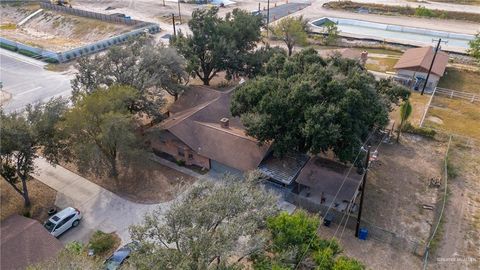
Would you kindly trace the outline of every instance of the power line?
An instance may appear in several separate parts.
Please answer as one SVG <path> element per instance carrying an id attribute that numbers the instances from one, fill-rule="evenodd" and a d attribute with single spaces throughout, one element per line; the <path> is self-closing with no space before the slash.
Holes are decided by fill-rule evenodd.
<path id="1" fill-rule="evenodd" d="M 342 232 L 340 238 L 342 237 L 346 227 L 347 226 L 350 215 L 347 215 L 347 214 L 350 210 L 350 204 L 352 203 L 356 196 L 354 195 L 351 199 L 348 206 L 347 211 L 346 211 L 343 213 L 341 221 L 334 234 L 331 238 L 329 242 L 329 244 L 327 248 L 330 248 L 333 241 L 338 231 L 338 229 L 342 226 L 341 224 L 346 214 L 347 216 L 347 218 L 345 223 L 343 226 Z M 382 138 L 379 142 L 374 151 L 375 152 L 377 152 L 379 147 L 385 138 L 388 133 L 385 133 Z M 367 173 L 368 167 L 367 167 L 362 176 L 362 180 L 365 175 Z M 359 189 L 361 184 L 362 184 L 362 181 L 358 184 L 357 189 L 358 190 Z M 301 262 L 300 260 L 299 262 L 295 268 L 296 269 Z M 320 263 L 321 264 L 323 260 L 323 257 L 322 260 Z M 364 191 L 365 190 L 362 190 L 362 194 Z M 303 261 L 303 256 L 302 259 Z"/>
<path id="2" fill-rule="evenodd" d="M 343 186 L 351 171 L 359 157 L 364 148 L 367 144 L 371 137 L 377 130 L 377 128 L 373 129 L 367 137 L 367 138 L 360 149 L 359 150 L 355 158 L 347 172 L 342 182 L 333 199 L 324 215 L 325 218 L 332 207 L 340 191 L 343 187 Z M 296 265 L 294 269 L 294 270 L 298 268 L 299 264 L 302 262 L 312 243 L 314 239 L 316 234 L 314 235 L 313 235 L 308 244 L 298 263 Z M 322 218 L 322 224 L 323 222 L 323 218 Z"/>

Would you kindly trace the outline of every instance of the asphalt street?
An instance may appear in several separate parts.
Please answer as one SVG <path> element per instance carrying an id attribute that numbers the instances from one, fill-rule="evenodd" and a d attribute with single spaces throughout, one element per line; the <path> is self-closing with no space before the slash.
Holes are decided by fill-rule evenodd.
<path id="1" fill-rule="evenodd" d="M 12 98 L 3 106 L 4 111 L 8 113 L 16 111 L 21 111 L 28 104 L 48 101 L 50 98 L 59 96 L 70 97 L 71 93 L 70 81 L 74 76 L 70 74 L 49 71 L 44 69 L 46 64 L 42 62 L 4 49 L 0 49 L 0 80 L 3 84 L 2 90 L 11 94 Z"/>

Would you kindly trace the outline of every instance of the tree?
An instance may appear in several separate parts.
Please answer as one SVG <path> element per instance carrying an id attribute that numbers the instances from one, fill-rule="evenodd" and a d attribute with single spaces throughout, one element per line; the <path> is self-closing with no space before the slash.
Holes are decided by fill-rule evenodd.
<path id="1" fill-rule="evenodd" d="M 192 18 L 188 24 L 192 34 L 187 36 L 180 32 L 171 40 L 171 44 L 177 48 L 180 53 L 187 59 L 187 68 L 193 76 L 198 76 L 202 81 L 204 85 L 209 85 L 211 79 L 220 71 L 227 71 L 227 77 L 235 76 L 243 73 L 245 68 L 248 56 L 252 53 L 261 36 L 260 30 L 262 25 L 262 20 L 260 16 L 252 15 L 245 11 L 238 9 L 234 9 L 232 13 L 228 13 L 224 19 L 218 16 L 218 8 L 215 7 L 207 9 L 197 9 L 192 14 Z"/>
<path id="2" fill-rule="evenodd" d="M 304 20 L 302 16 L 296 17 L 287 17 L 279 21 L 273 28 L 272 32 L 275 37 L 284 41 L 288 49 L 288 56 L 291 56 L 295 45 L 305 45 L 307 42 L 308 34 L 307 36 L 308 30 L 308 21 Z"/>
<path id="3" fill-rule="evenodd" d="M 127 86 L 119 86 L 115 85 L 105 89 L 101 88 L 88 95 L 83 95 L 73 108 L 67 112 L 61 126 L 62 131 L 68 135 L 67 143 L 71 149 L 74 162 L 76 163 L 80 171 L 89 171 L 101 176 L 106 170 L 110 177 L 117 179 L 118 173 L 118 162 L 120 155 L 126 156 L 136 151 L 138 147 L 135 135 L 133 129 L 133 116 L 128 110 L 126 104 L 136 99 L 139 94 L 135 89 Z"/>
<path id="4" fill-rule="evenodd" d="M 322 59 L 314 49 L 308 49 L 294 55 L 283 62 L 277 61 L 276 69 L 267 75 L 258 77 L 245 83 L 234 92 L 231 107 L 231 111 L 234 116 L 240 116 L 248 135 L 255 137 L 261 143 L 272 142 L 272 148 L 275 155 L 281 156 L 287 153 L 298 152 L 316 154 L 332 150 L 341 161 L 352 161 L 362 143 L 374 127 L 384 127 L 388 122 L 388 114 L 391 100 L 400 99 L 403 92 L 391 92 L 392 87 L 383 86 L 381 90 L 377 89 L 377 83 L 374 77 L 370 74 L 356 61 L 337 57 Z"/>
<path id="5" fill-rule="evenodd" d="M 53 259 L 27 267 L 27 270 L 44 270 L 42 269 L 61 270 L 67 269 L 74 270 L 95 270 L 102 269 L 102 265 L 100 261 L 94 259 L 86 255 L 83 245 L 78 242 L 74 241 L 66 245 L 66 247 Z"/>
<path id="6" fill-rule="evenodd" d="M 342 267 L 348 265 L 364 266 L 362 264 L 353 259 L 338 256 L 342 251 L 338 243 L 334 240 L 323 240 L 318 236 L 317 231 L 319 224 L 319 217 L 315 215 L 310 215 L 303 211 L 298 211 L 292 214 L 284 212 L 269 218 L 267 224 L 267 229 L 269 233 L 270 239 L 268 247 L 263 253 L 259 252 L 252 257 L 254 270 L 281 269 L 292 269 L 296 268 L 303 269 L 332 270 L 336 267 Z M 347 268 L 338 268 L 341 269 L 349 269 Z"/>
<path id="7" fill-rule="evenodd" d="M 52 163 L 57 163 L 61 155 L 65 150 L 64 145 L 60 142 L 60 138 L 55 130 L 55 125 L 61 120 L 63 112 L 65 111 L 67 102 L 60 98 L 52 99 L 45 104 L 28 105 L 25 114 L 14 113 L 8 115 L 0 111 L 1 126 L 0 124 L 0 174 L 14 190 L 22 196 L 24 200 L 25 207 L 29 207 L 31 204 L 28 190 L 27 181 L 29 177 L 35 170 L 34 161 L 38 156 L 38 152 L 42 152 L 46 159 Z M 17 186 L 21 183 L 21 187 Z"/>
<path id="8" fill-rule="evenodd" d="M 400 115 L 401 121 L 399 127 L 398 126 L 397 142 L 399 141 L 400 133 L 404 126 L 404 124 L 410 116 L 412 112 L 412 106 L 408 99 L 404 101 L 400 107 Z"/>
<path id="9" fill-rule="evenodd" d="M 470 41 L 469 42 L 469 46 L 468 53 L 477 60 L 480 65 L 480 32 L 476 34 L 474 39 Z"/>
<path id="10" fill-rule="evenodd" d="M 245 257 L 263 247 L 263 236 L 257 232 L 266 225 L 266 218 L 276 213 L 276 199 L 272 194 L 265 191 L 258 183 L 259 173 L 253 172 L 247 174 L 243 180 L 228 175 L 221 183 L 203 182 L 192 187 L 179 201 L 174 203 L 166 213 L 162 215 L 162 209 L 155 210 L 151 214 L 147 214 L 142 224 L 130 228 L 132 239 L 139 241 L 143 248 L 130 260 L 137 269 L 231 269 Z M 236 255 L 234 260 L 232 255 Z"/>
<path id="11" fill-rule="evenodd" d="M 336 43 L 337 40 L 339 35 L 339 31 L 337 26 L 338 25 L 333 22 L 329 21 L 323 25 L 325 37 L 324 40 L 326 45 L 328 45 Z"/>
<path id="12" fill-rule="evenodd" d="M 78 60 L 77 73 L 72 81 L 72 99 L 75 103 L 84 94 L 90 94 L 102 87 L 108 87 L 117 84 L 129 86 L 138 90 L 139 94 L 136 100 L 130 104 L 129 110 L 136 112 L 143 113 L 159 121 L 162 117 L 160 110 L 164 103 L 162 90 L 177 98 L 179 93 L 183 92 L 184 88 L 183 84 L 188 80 L 188 75 L 185 71 L 185 61 L 174 49 L 155 44 L 146 38 L 133 39 L 126 44 L 112 47 L 103 55 L 96 55 L 92 57 L 85 57 Z"/>

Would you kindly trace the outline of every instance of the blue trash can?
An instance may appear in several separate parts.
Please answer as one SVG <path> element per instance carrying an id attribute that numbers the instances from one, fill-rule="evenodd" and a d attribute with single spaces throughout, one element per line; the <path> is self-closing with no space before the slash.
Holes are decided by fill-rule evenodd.
<path id="1" fill-rule="evenodd" d="M 360 228 L 359 233 L 359 237 L 357 237 L 361 240 L 366 240 L 368 235 L 368 229 L 364 228 Z"/>

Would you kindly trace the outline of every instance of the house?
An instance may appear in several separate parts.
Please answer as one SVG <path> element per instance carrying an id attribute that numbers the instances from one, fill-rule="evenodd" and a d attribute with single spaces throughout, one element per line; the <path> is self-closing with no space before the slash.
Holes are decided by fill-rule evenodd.
<path id="1" fill-rule="evenodd" d="M 396 70 L 397 75 L 395 79 L 405 85 L 417 90 L 421 89 L 425 81 L 433 58 L 435 53 L 435 48 L 428 46 L 429 47 L 414 48 L 406 50 L 394 67 Z M 448 54 L 438 50 L 426 88 L 431 91 L 437 86 L 440 79 L 444 74 L 448 60 Z"/>
<path id="2" fill-rule="evenodd" d="M 255 169 L 269 152 L 270 144 L 260 145 L 255 138 L 246 135 L 245 128 L 238 117 L 233 117 L 230 112 L 230 102 L 233 89 L 223 92 L 218 91 L 204 87 L 198 86 L 190 89 L 177 100 L 169 109 L 170 116 L 158 126 L 160 133 L 150 140 L 150 145 L 155 154 L 183 163 L 220 172 L 230 172 L 237 173 Z"/>
<path id="3" fill-rule="evenodd" d="M 0 244 L 1 256 L 0 269 L 24 269 L 29 265 L 38 263 L 55 257 L 63 247 L 59 240 L 50 234 L 38 221 L 15 214 L 2 221 L 0 227 Z"/>

